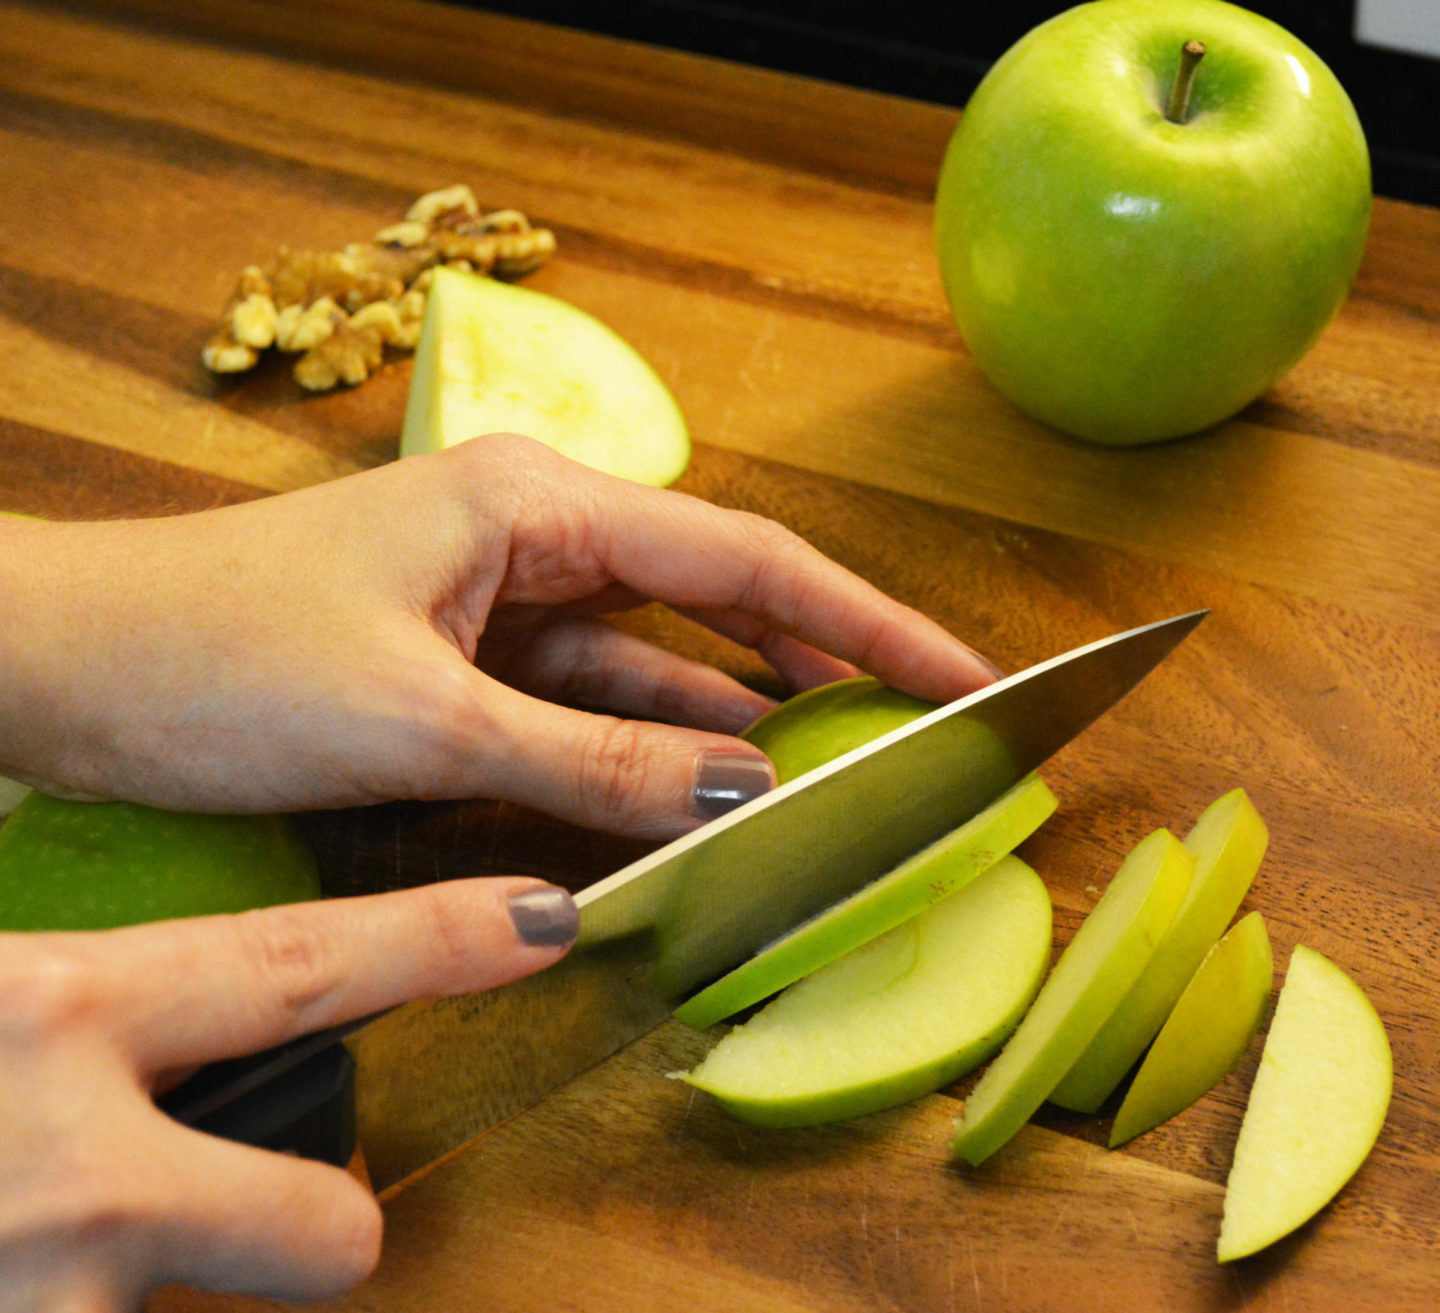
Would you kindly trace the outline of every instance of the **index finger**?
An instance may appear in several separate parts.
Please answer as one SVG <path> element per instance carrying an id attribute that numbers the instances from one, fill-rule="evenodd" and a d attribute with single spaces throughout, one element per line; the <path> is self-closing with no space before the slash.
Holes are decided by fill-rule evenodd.
<path id="1" fill-rule="evenodd" d="M 611 480 L 586 469 L 550 484 L 560 513 L 572 529 L 569 542 L 586 542 L 600 571 L 632 591 L 687 611 L 730 616 L 730 632 L 753 645 L 764 629 L 778 631 L 858 667 L 910 694 L 945 702 L 993 682 L 1000 672 L 970 647 L 923 614 L 895 600 L 829 558 L 779 523 L 751 513 L 721 508 L 685 494 Z M 737 616 L 749 617 L 755 627 L 747 639 Z M 507 589 L 525 586 L 522 580 L 507 580 Z M 511 553 L 512 564 L 527 553 Z"/>
<path id="2" fill-rule="evenodd" d="M 401 892 L 275 907 L 242 914 L 157 923 L 85 937 L 98 960 L 119 1038 L 142 1071 L 153 1072 L 255 1052 L 310 1032 L 369 1015 L 412 999 L 485 990 L 547 967 L 565 954 L 579 921 L 573 902 L 564 891 L 526 877 L 455 880 Z"/>

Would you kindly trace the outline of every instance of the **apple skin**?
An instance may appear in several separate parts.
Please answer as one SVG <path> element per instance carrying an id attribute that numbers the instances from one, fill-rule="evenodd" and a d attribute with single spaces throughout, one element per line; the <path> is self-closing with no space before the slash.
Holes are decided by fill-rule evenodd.
<path id="1" fill-rule="evenodd" d="M 1263 1023 L 1273 982 L 1273 957 L 1261 913 L 1251 911 L 1213 945 L 1181 995 L 1138 1070 L 1113 1123 L 1108 1147 L 1116 1148 L 1188 1108 L 1227 1075 L 1243 1057 Z"/>
<path id="2" fill-rule="evenodd" d="M 1194 872 L 1186 897 L 1145 970 L 1050 1097 L 1050 1101 L 1069 1110 L 1095 1114 L 1153 1040 L 1203 960 L 1239 908 L 1254 879 L 1268 844 L 1268 829 L 1243 789 L 1234 789 L 1209 805 L 1183 840 L 1194 860 Z"/>
<path id="3" fill-rule="evenodd" d="M 444 267 L 435 270 L 415 355 L 399 450 L 402 456 L 434 451 L 475 437 L 498 432 L 519 432 L 604 472 L 658 487 L 679 479 L 690 459 L 690 440 L 685 419 L 669 389 L 640 354 L 609 327 L 577 307 L 544 293 Z"/>
<path id="4" fill-rule="evenodd" d="M 26 796 L 0 830 L 0 930 L 97 930 L 173 918 L 249 910 L 257 907 L 319 898 L 321 892 L 315 857 L 283 817 L 172 813 L 125 802 L 73 802 L 35 791 Z"/>
<path id="5" fill-rule="evenodd" d="M 1219 0 L 1101 0 L 1066 11 L 1028 33 L 995 64 L 970 100 L 946 154 L 936 193 L 936 237 L 942 276 L 955 321 L 981 370 L 999 391 L 1028 414 L 1071 435 L 1106 444 L 1145 443 L 1197 432 L 1232 416 L 1271 386 L 1308 351 L 1348 294 L 1363 254 L 1371 206 L 1369 158 L 1359 121 L 1344 89 L 1314 53 L 1271 21 Z M 1183 42 L 1204 42 L 1188 121 L 1176 124 L 1164 117 Z"/>
<path id="6" fill-rule="evenodd" d="M 993 1054 L 1029 1006 L 1050 962 L 1052 925 L 1051 904 L 1044 882 L 1019 858 L 1004 857 L 961 890 L 791 986 L 764 1009 L 722 1038 L 695 1070 L 681 1078 L 712 1095 L 737 1118 L 768 1127 L 801 1127 L 856 1117 L 908 1102 L 951 1084 Z"/>
<path id="7" fill-rule="evenodd" d="M 789 932 L 686 1001 L 673 1012 L 677 1021 L 702 1030 L 760 1001 L 901 924 L 964 887 L 1039 828 L 1058 806 L 1054 794 L 1038 775 L 1030 775 L 968 821 L 851 895 Z"/>
<path id="8" fill-rule="evenodd" d="M 1299 944 L 1292 953 L 1242 1122 L 1227 1183 L 1217 1257 L 1223 1263 L 1246 1257 L 1294 1230 L 1319 1212 L 1351 1178 L 1369 1154 L 1384 1124 L 1393 1088 L 1392 1054 L 1382 1021 L 1364 992 L 1342 969 L 1316 951 Z"/>
<path id="9" fill-rule="evenodd" d="M 763 751 L 777 768 L 777 784 L 783 784 L 936 709 L 937 705 L 898 691 L 867 675 L 821 685 L 789 698 L 750 726 L 741 737 Z"/>
<path id="10" fill-rule="evenodd" d="M 1194 864 L 1183 844 L 1164 828 L 1147 836 L 1128 855 L 1060 957 L 1019 1027 L 969 1095 L 951 1147 L 952 1155 L 974 1166 L 983 1162 L 1011 1139 L 1043 1102 L 1141 972 L 1182 901 Z"/>

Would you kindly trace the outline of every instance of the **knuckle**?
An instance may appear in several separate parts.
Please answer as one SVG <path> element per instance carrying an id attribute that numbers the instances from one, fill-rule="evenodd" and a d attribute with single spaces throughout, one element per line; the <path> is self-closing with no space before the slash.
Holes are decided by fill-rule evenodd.
<path id="1" fill-rule="evenodd" d="M 27 1035 L 42 1041 L 62 1033 L 73 1032 L 95 1019 L 104 1006 L 105 990 L 100 971 L 87 957 L 50 940 L 30 940 L 17 936 L 4 936 L 8 942 L 3 957 L 7 966 L 0 973 L 0 987 L 4 992 L 3 1026 L 12 1034 Z"/>
<path id="2" fill-rule="evenodd" d="M 289 1017 L 302 1022 L 306 1014 L 336 986 L 343 972 L 339 947 L 317 918 L 301 918 L 291 908 L 279 907 L 238 914 L 231 921 L 244 977 L 252 984 L 253 995 L 263 1006 L 277 1008 Z"/>
<path id="3" fill-rule="evenodd" d="M 603 816 L 611 826 L 629 829 L 645 806 L 650 774 L 649 754 L 645 751 L 644 731 L 638 723 L 614 717 L 598 716 L 578 757 L 577 799 L 582 811 Z"/>

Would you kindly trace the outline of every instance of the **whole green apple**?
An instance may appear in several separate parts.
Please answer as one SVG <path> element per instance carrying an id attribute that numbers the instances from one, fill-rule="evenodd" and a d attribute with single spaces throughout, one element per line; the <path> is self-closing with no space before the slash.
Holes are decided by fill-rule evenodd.
<path id="1" fill-rule="evenodd" d="M 0 930 L 94 930 L 181 917 L 230 912 L 318 898 L 321 892 L 315 857 L 283 816 L 179 814 L 124 802 L 77 802 L 58 799 L 37 791 L 27 794 L 0 830 Z"/>
<path id="2" fill-rule="evenodd" d="M 1220 0 L 1098 0 L 1070 9 L 1029 32 L 995 64 L 970 100 L 944 159 L 936 196 L 936 235 L 942 276 L 956 322 L 979 367 L 999 391 L 1030 415 L 1073 435 L 1105 444 L 1138 444 L 1193 433 L 1226 419 L 1264 392 L 1304 355 L 1345 300 L 1363 254 L 1371 203 L 1369 157 L 1350 98 L 1318 56 L 1275 23 Z M 1181 54 L 1194 41 L 1204 54 Z"/>

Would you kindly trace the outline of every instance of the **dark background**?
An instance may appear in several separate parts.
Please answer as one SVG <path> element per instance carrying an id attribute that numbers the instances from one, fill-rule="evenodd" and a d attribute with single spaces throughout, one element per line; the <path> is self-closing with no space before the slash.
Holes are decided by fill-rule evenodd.
<path id="1" fill-rule="evenodd" d="M 1003 0 L 995 4 L 936 4 L 936 0 L 772 0 L 765 4 L 711 0 L 625 0 L 604 4 L 559 0 L 492 0 L 477 7 L 960 107 L 991 63 L 1028 29 L 1069 5 L 1038 0 Z M 1332 68 L 1355 102 L 1370 145 L 1376 192 L 1390 197 L 1440 206 L 1440 61 L 1360 44 L 1353 38 L 1353 0 L 1258 0 L 1246 6 L 1279 22 L 1312 47 Z"/>

